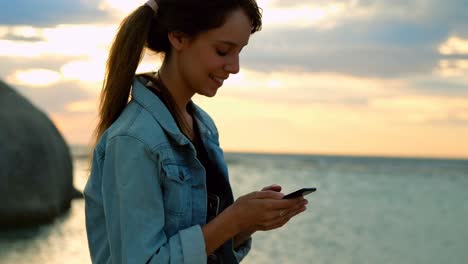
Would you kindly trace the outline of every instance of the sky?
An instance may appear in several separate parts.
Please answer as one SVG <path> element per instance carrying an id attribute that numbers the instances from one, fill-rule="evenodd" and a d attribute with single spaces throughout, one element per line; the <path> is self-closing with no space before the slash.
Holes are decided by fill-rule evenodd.
<path id="1" fill-rule="evenodd" d="M 241 71 L 227 80 L 214 98 L 195 96 L 194 101 L 213 117 L 220 133 L 220 142 L 225 151 L 357 155 L 468 158 L 468 1 L 464 0 L 328 0 L 305 1 L 301 0 L 258 0 L 258 4 L 263 10 L 263 30 L 253 35 L 240 57 Z M 134 0 L 26 0 L 14 1 L 0 0 L 0 78 L 48 114 L 69 144 L 89 144 L 97 119 L 97 106 L 103 78 L 107 53 L 119 23 L 128 13 L 145 2 Z M 156 71 L 161 64 L 159 55 L 147 53 L 137 72 Z"/>

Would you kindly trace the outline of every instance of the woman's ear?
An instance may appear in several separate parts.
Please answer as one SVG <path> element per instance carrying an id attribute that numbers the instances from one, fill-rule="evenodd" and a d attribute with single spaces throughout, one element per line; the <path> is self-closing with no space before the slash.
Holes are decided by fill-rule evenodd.
<path id="1" fill-rule="evenodd" d="M 187 35 L 181 32 L 169 32 L 168 34 L 168 38 L 171 44 L 175 50 L 180 50 L 186 45 L 187 45 L 189 39 Z"/>

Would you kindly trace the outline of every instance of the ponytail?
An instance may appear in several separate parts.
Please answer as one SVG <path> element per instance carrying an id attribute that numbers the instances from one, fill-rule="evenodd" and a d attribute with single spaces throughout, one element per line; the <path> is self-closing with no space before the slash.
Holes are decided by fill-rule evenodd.
<path id="1" fill-rule="evenodd" d="M 127 104 L 129 99 L 131 86 L 137 67 L 143 56 L 143 51 L 151 25 L 151 21 L 154 17 L 154 12 L 148 5 L 142 5 L 123 20 L 119 27 L 119 29 L 110 50 L 106 66 L 105 76 L 100 97 L 99 112 L 99 122 L 94 133 L 94 144 L 96 144 L 104 132 L 119 116 Z"/>

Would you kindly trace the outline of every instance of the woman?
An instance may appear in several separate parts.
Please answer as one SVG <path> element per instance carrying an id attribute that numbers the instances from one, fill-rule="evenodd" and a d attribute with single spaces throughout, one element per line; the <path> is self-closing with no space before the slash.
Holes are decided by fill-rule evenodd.
<path id="1" fill-rule="evenodd" d="M 273 185 L 234 200 L 222 151 L 219 146 L 217 129 L 212 119 L 190 100 L 196 94 L 213 97 L 226 79 L 239 71 L 239 53 L 248 42 L 250 35 L 261 28 L 261 16 L 255 0 L 228 0 L 210 1 L 188 0 L 150 0 L 127 17 L 122 23 L 110 52 L 100 106 L 100 121 L 96 130 L 97 141 L 93 154 L 91 174 L 85 188 L 86 224 L 92 263 L 239 263 L 251 248 L 251 234 L 258 230 L 271 230 L 282 226 L 294 216 L 305 210 L 306 201 L 302 197 L 285 201 L 279 185 Z M 163 64 L 157 72 L 134 76 L 145 46 L 155 52 L 164 54 Z"/>

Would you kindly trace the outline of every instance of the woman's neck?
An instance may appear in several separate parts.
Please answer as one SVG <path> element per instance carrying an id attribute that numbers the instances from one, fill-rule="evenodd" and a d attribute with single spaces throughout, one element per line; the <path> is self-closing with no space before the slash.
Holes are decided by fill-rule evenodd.
<path id="1" fill-rule="evenodd" d="M 183 79 L 178 72 L 175 67 L 171 67 L 171 65 L 167 63 L 163 63 L 163 64 L 158 72 L 156 77 L 160 79 L 173 98 L 177 106 L 181 113 L 188 114 L 187 110 L 187 106 L 191 99 L 194 93 L 190 91 L 190 88 L 185 84 Z"/>

